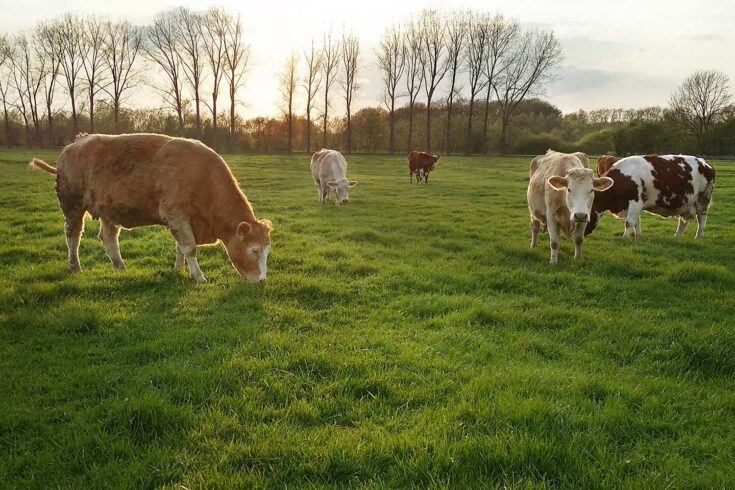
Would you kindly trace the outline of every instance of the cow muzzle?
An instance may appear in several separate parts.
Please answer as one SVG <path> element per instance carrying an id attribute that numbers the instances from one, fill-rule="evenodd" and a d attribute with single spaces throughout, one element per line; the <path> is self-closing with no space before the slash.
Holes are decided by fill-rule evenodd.
<path id="1" fill-rule="evenodd" d="M 589 221 L 589 215 L 586 213 L 574 213 L 572 217 L 572 221 L 580 223 L 585 223 Z"/>

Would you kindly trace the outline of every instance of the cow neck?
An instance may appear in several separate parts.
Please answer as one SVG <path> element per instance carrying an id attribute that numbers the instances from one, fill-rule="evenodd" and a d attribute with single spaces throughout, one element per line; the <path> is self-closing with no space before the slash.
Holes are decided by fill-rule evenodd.
<path id="1" fill-rule="evenodd" d="M 223 210 L 219 219 L 215 220 L 215 233 L 218 239 L 225 241 L 229 240 L 235 234 L 240 223 L 244 221 L 253 224 L 257 222 L 249 202 L 245 196 L 236 187 L 232 192 L 226 193 L 220 197 L 221 201 L 219 208 Z"/>

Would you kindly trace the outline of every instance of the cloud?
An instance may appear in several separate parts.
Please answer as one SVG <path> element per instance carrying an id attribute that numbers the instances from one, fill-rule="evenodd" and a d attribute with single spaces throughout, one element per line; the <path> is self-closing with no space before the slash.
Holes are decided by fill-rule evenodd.
<path id="1" fill-rule="evenodd" d="M 563 95 L 594 89 L 602 88 L 614 82 L 619 75 L 606 71 L 598 69 L 590 69 L 582 68 L 572 65 L 564 65 L 557 71 L 558 79 L 550 85 L 549 90 L 552 93 Z"/>

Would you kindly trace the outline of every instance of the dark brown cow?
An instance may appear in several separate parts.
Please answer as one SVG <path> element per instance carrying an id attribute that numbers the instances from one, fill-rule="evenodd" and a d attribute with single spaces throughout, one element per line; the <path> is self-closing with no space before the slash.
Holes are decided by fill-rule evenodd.
<path id="1" fill-rule="evenodd" d="M 412 151 L 408 156 L 408 162 L 410 182 L 411 184 L 413 175 L 415 172 L 417 179 L 417 183 L 420 183 L 423 176 L 424 183 L 428 183 L 428 174 L 435 169 L 439 156 L 440 155 L 434 155 L 424 152 Z"/>
<path id="2" fill-rule="evenodd" d="M 253 283 L 266 279 L 266 263 L 270 247 L 271 222 L 257 219 L 225 162 L 218 154 L 198 141 L 155 134 L 101 135 L 81 135 L 61 152 L 55 168 L 38 159 L 32 159 L 31 166 L 55 175 L 57 196 L 64 216 L 70 268 L 74 272 L 81 272 L 78 251 L 86 213 L 100 220 L 100 238 L 109 257 L 115 267 L 124 271 L 125 266 L 120 253 L 118 239 L 120 229 L 152 225 L 165 225 L 170 229 L 176 241 L 176 269 L 182 269 L 185 258 L 192 276 L 197 282 L 207 282 L 197 263 L 196 247 L 221 241 L 225 247 L 232 264 L 241 275 Z"/>
<path id="3" fill-rule="evenodd" d="M 690 220 L 696 217 L 698 221 L 696 238 L 701 238 L 704 232 L 715 183 L 715 169 L 701 158 L 684 155 L 647 155 L 626 157 L 618 161 L 607 171 L 606 176 L 612 178 L 614 183 L 610 189 L 596 193 L 591 219 L 587 227 L 586 234 L 591 233 L 604 212 L 608 211 L 620 218 L 625 218 L 625 236 L 641 236 L 640 215 L 643 210 L 665 217 L 678 216 L 679 221 L 675 236 L 682 236 Z"/>

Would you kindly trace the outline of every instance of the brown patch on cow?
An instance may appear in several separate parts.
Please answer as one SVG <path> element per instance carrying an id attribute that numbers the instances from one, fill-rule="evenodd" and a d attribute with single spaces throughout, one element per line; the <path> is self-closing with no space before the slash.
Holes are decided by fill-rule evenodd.
<path id="1" fill-rule="evenodd" d="M 598 158 L 596 166 L 597 175 L 602 176 L 606 174 L 610 169 L 613 165 L 615 163 L 620 159 L 610 155 L 603 155 Z"/>
<path id="2" fill-rule="evenodd" d="M 704 176 L 708 183 L 714 182 L 715 178 L 715 172 L 714 168 L 704 162 L 701 158 L 697 158 L 698 168 L 700 174 Z"/>
<path id="3" fill-rule="evenodd" d="M 656 205 L 662 208 L 677 209 L 681 208 L 685 204 L 688 195 L 693 195 L 694 189 L 692 183 L 693 178 L 691 168 L 684 158 L 680 157 L 674 157 L 670 160 L 654 155 L 648 155 L 643 158 L 650 163 L 652 167 L 651 174 L 653 178 L 653 186 L 660 192 L 656 200 Z"/>
<path id="4" fill-rule="evenodd" d="M 409 175 L 411 176 L 415 173 L 418 177 L 420 170 L 423 170 L 425 175 L 434 169 L 439 158 L 439 155 L 433 155 L 425 152 L 411 151 L 408 156 L 408 161 Z"/>
<path id="5" fill-rule="evenodd" d="M 598 212 L 609 211 L 615 214 L 627 209 L 630 201 L 639 201 L 638 187 L 632 178 L 624 174 L 618 168 L 612 168 L 607 172 L 606 176 L 613 179 L 613 185 L 608 189 L 604 191 L 595 191 L 595 198 L 593 204 L 593 212 Z"/>
<path id="6" fill-rule="evenodd" d="M 645 203 L 647 200 L 648 195 L 647 193 L 647 189 L 645 183 L 643 179 L 640 179 L 641 197 L 641 201 Z"/>

